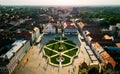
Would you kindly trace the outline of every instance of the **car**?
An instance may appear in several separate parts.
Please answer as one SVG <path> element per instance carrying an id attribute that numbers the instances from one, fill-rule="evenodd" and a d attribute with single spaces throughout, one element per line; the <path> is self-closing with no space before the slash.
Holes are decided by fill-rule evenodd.
<path id="1" fill-rule="evenodd" d="M 89 46 L 85 46 L 86 51 L 87 50 L 91 50 Z"/>

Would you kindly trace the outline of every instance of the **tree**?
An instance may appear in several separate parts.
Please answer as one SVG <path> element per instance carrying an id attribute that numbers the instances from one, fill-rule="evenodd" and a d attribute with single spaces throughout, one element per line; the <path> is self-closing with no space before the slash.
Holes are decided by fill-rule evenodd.
<path id="1" fill-rule="evenodd" d="M 102 26 L 106 28 L 110 27 L 109 26 L 109 24 L 106 20 L 102 19 L 104 20 L 99 20 L 99 22 L 98 23 Z"/>
<path id="2" fill-rule="evenodd" d="M 106 70 L 102 73 L 105 74 L 114 74 L 113 70 L 111 69 L 107 69 L 109 70 Z"/>
<path id="3" fill-rule="evenodd" d="M 88 74 L 99 74 L 99 70 L 95 67 L 92 67 L 88 72 Z"/>
<path id="4" fill-rule="evenodd" d="M 108 20 L 111 25 L 115 25 L 117 21 L 116 22 L 115 16 L 114 18 L 113 16 L 108 19 Z"/>
<path id="5" fill-rule="evenodd" d="M 88 74 L 86 69 L 82 69 L 79 74 Z"/>

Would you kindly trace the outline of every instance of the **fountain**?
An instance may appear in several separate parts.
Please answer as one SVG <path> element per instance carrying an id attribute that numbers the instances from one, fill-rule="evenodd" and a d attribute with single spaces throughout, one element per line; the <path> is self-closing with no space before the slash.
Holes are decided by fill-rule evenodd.
<path id="1" fill-rule="evenodd" d="M 61 52 L 63 48 L 60 43 L 59 51 Z"/>
<path id="2" fill-rule="evenodd" d="M 64 56 L 63 58 L 60 51 L 59 55 L 60 56 L 56 58 L 57 61 L 61 63 L 62 62 L 64 61 Z"/>

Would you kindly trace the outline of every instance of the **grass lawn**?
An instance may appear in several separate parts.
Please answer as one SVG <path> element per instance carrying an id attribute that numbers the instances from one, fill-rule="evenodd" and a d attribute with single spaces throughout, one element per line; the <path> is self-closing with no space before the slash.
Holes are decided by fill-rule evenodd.
<path id="1" fill-rule="evenodd" d="M 64 41 L 66 42 L 73 45 L 77 45 L 72 41 L 70 40 L 66 40 L 68 41 Z"/>
<path id="2" fill-rule="evenodd" d="M 54 50 L 58 51 L 59 47 L 59 43 L 54 44 L 49 46 L 46 46 Z"/>
<path id="3" fill-rule="evenodd" d="M 58 64 L 60 63 L 55 59 L 59 56 L 57 54 L 57 56 L 50 58 L 51 62 L 51 63 Z"/>
<path id="4" fill-rule="evenodd" d="M 50 50 L 46 48 L 44 48 L 45 53 L 47 56 L 51 56 L 57 54 L 57 53 Z"/>
<path id="5" fill-rule="evenodd" d="M 61 63 L 64 64 L 70 63 L 70 58 L 63 55 L 62 57 L 64 57 L 64 61 Z"/>
<path id="6" fill-rule="evenodd" d="M 63 37 L 62 36 L 62 40 L 67 40 L 67 38 Z"/>
<path id="7" fill-rule="evenodd" d="M 62 56 L 64 59 L 65 60 L 61 63 L 64 64 L 70 63 L 70 58 L 63 55 Z M 56 58 L 60 57 L 58 55 L 56 56 L 51 58 L 51 62 L 55 64 L 60 64 L 58 63 L 60 62 L 56 61 Z"/>
<path id="8" fill-rule="evenodd" d="M 44 48 L 45 55 L 49 56 L 50 57 L 50 62 L 57 65 L 59 65 L 59 62 L 55 59 L 59 57 L 59 54 L 58 54 L 59 52 L 63 52 L 67 50 L 70 50 L 70 51 L 68 51 L 64 53 L 65 54 L 69 56 L 74 57 L 74 55 L 76 55 L 77 51 L 78 51 L 78 48 L 75 48 L 75 46 L 72 46 L 72 45 L 77 45 L 73 41 L 70 40 L 67 40 L 67 38 L 63 37 L 61 38 L 61 37 L 55 37 L 55 40 L 51 40 L 46 44 L 48 48 L 50 48 L 51 50 L 47 49 L 47 48 Z M 63 65 L 68 64 L 69 63 L 70 64 L 70 60 L 72 59 L 64 55 L 61 56 L 64 58 L 64 61 L 62 62 Z M 62 40 L 66 40 L 65 42 L 62 42 L 60 41 L 62 39 Z M 59 47 L 61 47 L 62 46 L 62 50 L 59 50 Z M 58 53 L 55 52 L 54 51 L 52 51 L 53 50 L 57 51 Z M 50 57 L 51 56 L 55 55 L 54 57 Z M 48 45 L 48 44 L 51 44 L 51 45 Z M 73 49 L 73 50 L 70 50 L 70 49 Z M 56 41 L 57 43 L 55 43 Z M 54 43 L 53 45 L 52 43 Z M 69 43 L 68 45 L 67 43 Z M 75 48 L 74 50 L 73 48 Z M 57 54 L 56 56 L 55 54 Z M 70 44 L 72 44 L 70 45 Z"/>
<path id="9" fill-rule="evenodd" d="M 76 55 L 76 54 L 78 50 L 77 48 L 75 49 L 74 49 L 65 53 L 63 53 L 72 57 L 75 55 Z"/>
<path id="10" fill-rule="evenodd" d="M 55 37 L 55 40 L 60 40 L 60 37 Z"/>
<path id="11" fill-rule="evenodd" d="M 49 46 L 46 47 L 48 47 L 59 52 L 60 52 L 59 47 L 62 46 L 63 48 L 61 52 L 74 48 L 75 47 L 64 43 L 57 43 Z"/>
<path id="12" fill-rule="evenodd" d="M 66 50 L 68 50 L 73 48 L 75 47 L 64 43 L 62 43 L 63 48 Z"/>
<path id="13" fill-rule="evenodd" d="M 50 40 L 46 45 L 57 42 L 57 41 L 54 40 Z"/>

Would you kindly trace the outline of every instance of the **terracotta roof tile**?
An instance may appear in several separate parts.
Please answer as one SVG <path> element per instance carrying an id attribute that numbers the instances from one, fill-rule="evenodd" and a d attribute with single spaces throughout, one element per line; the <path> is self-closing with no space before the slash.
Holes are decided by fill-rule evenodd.
<path id="1" fill-rule="evenodd" d="M 103 51 L 104 51 L 104 50 L 101 45 L 97 42 L 96 42 L 92 44 L 96 50 L 100 53 Z"/>
<path id="2" fill-rule="evenodd" d="M 77 29 L 77 28 L 74 24 L 70 23 L 72 24 L 66 24 L 64 28 L 67 29 Z"/>
<path id="3" fill-rule="evenodd" d="M 86 25 L 84 23 L 80 22 L 78 24 L 80 28 L 82 28 Z"/>
<path id="4" fill-rule="evenodd" d="M 104 60 L 105 61 L 107 62 L 107 60 L 110 64 L 111 62 L 112 67 L 115 68 L 116 64 L 116 63 L 112 57 L 105 51 L 100 54 L 103 58 Z"/>
<path id="5" fill-rule="evenodd" d="M 101 47 L 97 41 L 95 44 L 94 42 L 94 47 L 96 48 L 100 48 Z"/>
<path id="6" fill-rule="evenodd" d="M 89 36 L 87 36 L 88 41 L 91 41 L 93 38 Z"/>
<path id="7" fill-rule="evenodd" d="M 109 40 L 113 39 L 108 35 L 104 35 L 103 39 Z"/>
<path id="8" fill-rule="evenodd" d="M 116 45 L 119 49 L 120 47 L 120 43 L 116 43 Z"/>

